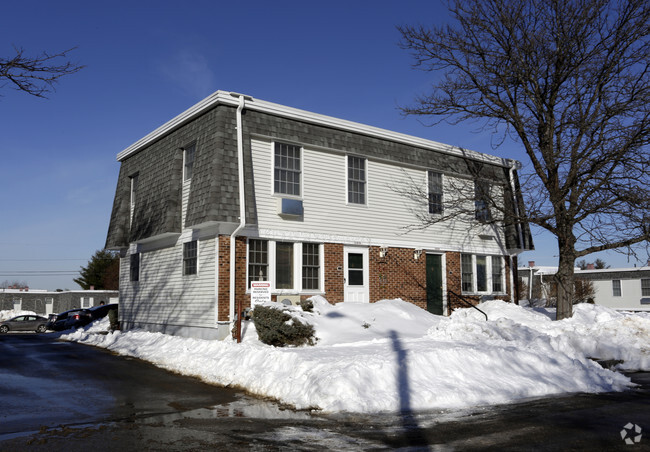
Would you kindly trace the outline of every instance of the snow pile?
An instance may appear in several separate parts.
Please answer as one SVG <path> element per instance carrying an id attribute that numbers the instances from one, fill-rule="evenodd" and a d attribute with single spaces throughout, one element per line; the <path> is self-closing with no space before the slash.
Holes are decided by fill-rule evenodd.
<path id="1" fill-rule="evenodd" d="M 13 310 L 0 310 L 0 321 L 3 321 L 8 320 L 17 316 L 24 315 L 39 315 L 32 311 L 16 310 L 11 309 Z"/>
<path id="2" fill-rule="evenodd" d="M 618 367 L 623 370 L 650 370 L 650 317 L 619 312 L 603 306 L 584 304 L 574 305 L 574 317 L 560 321 L 551 321 L 547 315 L 498 300 L 493 300 L 480 305 L 481 310 L 487 313 L 490 321 L 485 323 L 484 317 L 477 311 L 472 309 L 463 309 L 455 312 L 441 324 L 429 331 L 431 339 L 474 342 L 488 342 L 494 345 L 501 344 L 523 345 L 533 349 L 541 349 L 549 347 L 556 352 L 562 353 L 574 359 L 595 358 L 603 360 L 624 360 Z"/>
<path id="3" fill-rule="evenodd" d="M 401 300 L 386 300 L 371 304 L 343 303 L 333 306 L 321 297 L 313 297 L 314 309 L 310 314 L 295 306 L 293 314 L 314 325 L 318 339 L 316 347 L 276 348 L 259 343 L 252 322 L 247 322 L 243 344 L 192 339 L 140 331 L 117 332 L 101 335 L 92 331 L 105 331 L 108 327 L 95 324 L 61 338 L 104 347 L 123 355 L 138 357 L 175 372 L 198 377 L 207 382 L 241 387 L 253 393 L 273 398 L 301 409 L 316 409 L 328 412 L 369 412 L 453 408 L 502 403 L 524 398 L 574 392 L 596 392 L 624 390 L 632 384 L 624 375 L 605 369 L 586 357 L 591 356 L 606 359 L 625 359 L 626 368 L 648 369 L 650 321 L 647 317 L 620 314 L 606 308 L 590 305 L 577 306 L 574 318 L 554 323 L 546 315 L 508 303 L 492 301 L 480 305 L 489 315 L 489 322 L 474 309 L 460 309 L 448 318 L 434 315 Z"/>

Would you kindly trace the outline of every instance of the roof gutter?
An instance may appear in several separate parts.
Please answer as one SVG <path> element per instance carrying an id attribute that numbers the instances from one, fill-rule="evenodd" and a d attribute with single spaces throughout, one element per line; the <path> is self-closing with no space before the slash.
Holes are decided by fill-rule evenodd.
<path id="1" fill-rule="evenodd" d="M 238 172 L 239 208 L 240 206 L 239 219 L 239 224 L 230 236 L 230 270 L 229 275 L 230 279 L 229 298 L 229 319 L 231 323 L 237 320 L 237 342 L 241 342 L 241 309 L 236 310 L 235 284 L 236 280 L 235 276 L 236 267 L 235 263 L 236 255 L 236 237 L 246 224 L 245 211 L 246 213 L 244 186 L 244 174 L 243 137 L 242 112 L 245 106 L 245 99 L 252 100 L 250 97 L 235 93 L 229 93 L 234 97 L 238 97 L 239 100 L 236 115 Z"/>

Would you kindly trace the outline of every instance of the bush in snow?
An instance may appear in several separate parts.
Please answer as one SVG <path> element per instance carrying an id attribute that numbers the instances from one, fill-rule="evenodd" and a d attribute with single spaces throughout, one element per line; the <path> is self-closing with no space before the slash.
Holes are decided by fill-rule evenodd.
<path id="1" fill-rule="evenodd" d="M 314 336 L 315 332 L 313 326 L 305 323 L 296 317 L 290 315 L 290 309 L 279 303 L 277 307 L 272 306 L 259 305 L 255 307 L 253 319 L 259 340 L 266 344 L 279 347 L 290 345 L 297 346 L 306 345 L 314 345 Z"/>
<path id="2" fill-rule="evenodd" d="M 304 312 L 313 312 L 314 305 L 311 299 L 308 299 L 304 300 L 300 300 L 299 305 Z"/>

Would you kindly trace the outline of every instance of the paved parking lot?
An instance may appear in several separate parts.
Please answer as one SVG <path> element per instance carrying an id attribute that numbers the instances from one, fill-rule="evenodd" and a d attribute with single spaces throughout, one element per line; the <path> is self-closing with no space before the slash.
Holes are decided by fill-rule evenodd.
<path id="1" fill-rule="evenodd" d="M 116 356 L 104 350 L 73 343 L 57 341 L 55 335 L 11 334 L 0 336 L 0 450 L 67 450 L 201 450 L 212 449 L 247 450 L 386 450 L 400 448 L 415 450 L 480 450 L 490 448 L 509 450 L 543 449 L 548 450 L 650 450 L 650 373 L 637 373 L 632 376 L 640 385 L 635 391 L 599 395 L 583 394 L 534 400 L 516 404 L 457 411 L 394 414 L 326 416 L 294 411 L 270 401 L 261 400 L 234 389 L 211 386 L 194 379 L 173 374 L 137 360 Z M 628 438 L 638 437 L 641 441 L 627 446 L 620 433 L 628 423 L 641 428 L 641 437 L 631 429 Z"/>

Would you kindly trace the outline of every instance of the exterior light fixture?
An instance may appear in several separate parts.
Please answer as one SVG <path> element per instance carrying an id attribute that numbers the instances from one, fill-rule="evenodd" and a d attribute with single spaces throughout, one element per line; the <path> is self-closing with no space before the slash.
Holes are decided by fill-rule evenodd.
<path id="1" fill-rule="evenodd" d="M 418 249 L 414 250 L 414 259 L 418 261 L 424 251 L 421 249 Z"/>
<path id="2" fill-rule="evenodd" d="M 385 257 L 387 253 L 388 247 L 384 246 L 379 248 L 379 256 L 380 258 L 384 258 Z"/>

